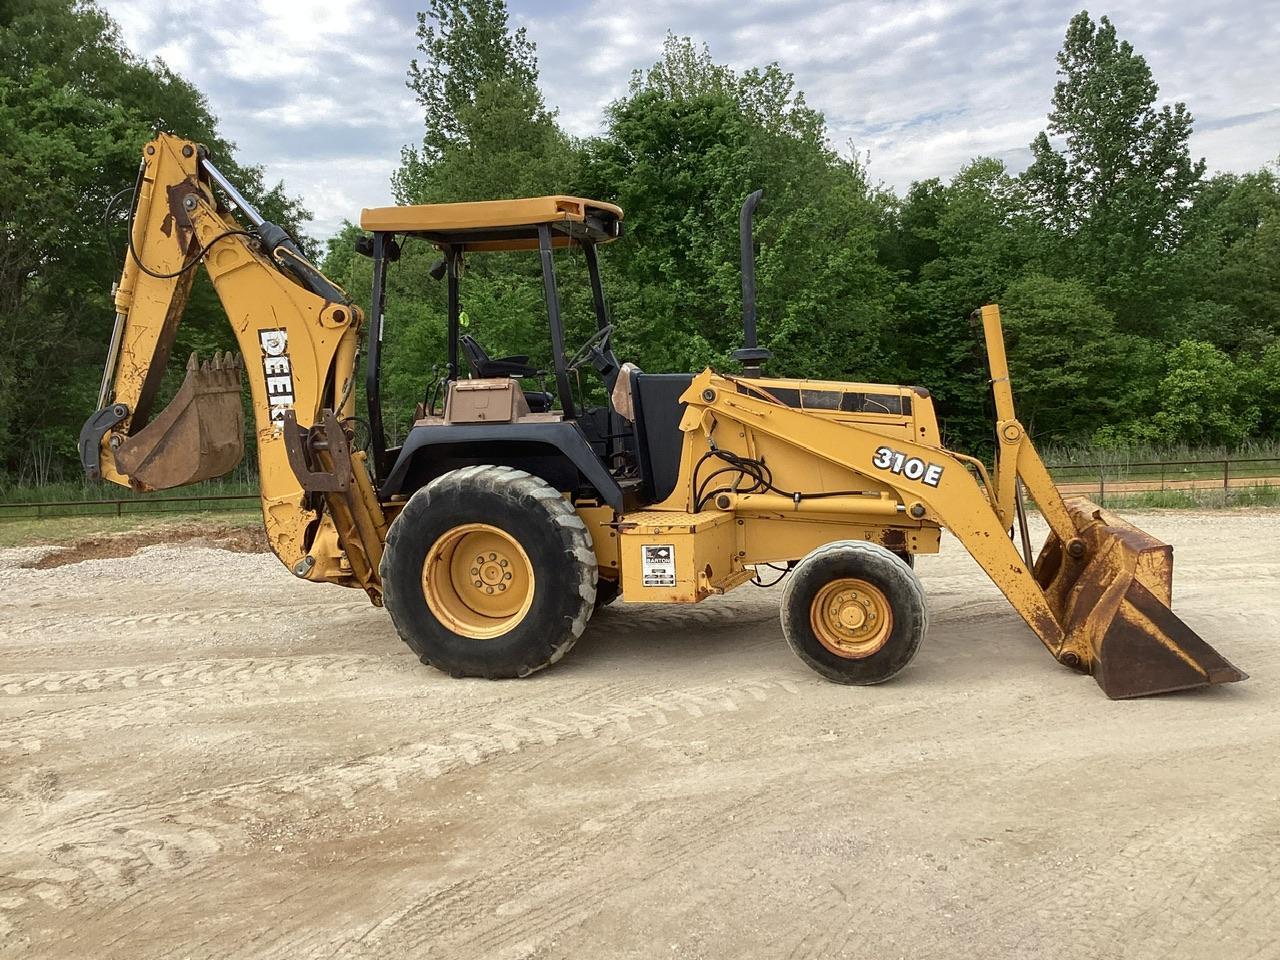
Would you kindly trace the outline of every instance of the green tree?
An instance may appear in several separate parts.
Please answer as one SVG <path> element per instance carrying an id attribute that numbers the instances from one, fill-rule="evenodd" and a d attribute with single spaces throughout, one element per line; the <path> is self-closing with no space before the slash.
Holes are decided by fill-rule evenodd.
<path id="1" fill-rule="evenodd" d="M 1219 174 L 1204 182 L 1186 216 L 1186 238 L 1176 257 L 1177 268 L 1183 272 L 1182 286 L 1192 292 L 1182 307 L 1180 331 L 1186 337 L 1206 340 L 1231 353 L 1258 354 L 1280 336 L 1280 177 L 1273 166 L 1245 174 Z"/>
<path id="2" fill-rule="evenodd" d="M 1113 315 L 1098 302 L 1090 286 L 1078 280 L 1059 280 L 1033 273 L 1010 283 L 1000 300 L 1013 387 L 1019 417 L 1037 439 L 1071 442 L 1087 437 L 1102 423 L 1123 419 L 1137 406 L 1145 406 L 1153 397 L 1134 394 L 1144 382 L 1151 383 L 1152 365 L 1159 361 L 1140 339 L 1118 335 Z"/>
<path id="3" fill-rule="evenodd" d="M 1249 377 L 1244 375 L 1231 358 L 1211 344 L 1202 341 L 1184 340 L 1167 353 L 1164 366 L 1165 371 L 1156 388 L 1156 410 L 1150 417 L 1136 417 L 1123 424 L 1100 428 L 1094 441 L 1104 446 L 1126 446 L 1134 443 L 1237 446 L 1253 434 L 1259 424 L 1261 411 Z"/>
<path id="4" fill-rule="evenodd" d="M 391 184 L 397 201 L 406 204 L 486 200 L 574 192 L 580 153 L 545 104 L 538 86 L 536 51 L 523 29 L 511 30 L 504 0 L 432 0 L 418 16 L 418 56 L 409 66 L 407 84 L 423 107 L 425 130 L 421 146 L 405 148 Z M 444 286 L 428 276 L 439 253 L 419 241 L 408 241 L 399 262 L 388 273 L 388 308 L 384 349 L 383 401 L 389 423 L 425 398 L 442 369 L 447 349 Z M 529 353 L 535 362 L 549 367 L 549 339 L 538 258 L 527 254 L 485 254 L 468 257 L 461 286 L 464 307 L 472 321 L 472 332 L 492 353 Z M 348 249 L 356 234 L 349 226 L 339 243 L 331 244 L 325 266 L 336 278 L 345 279 L 359 298 L 368 290 L 367 265 L 353 259 Z M 562 295 L 571 339 L 584 329 L 581 262 L 561 253 Z"/>
<path id="5" fill-rule="evenodd" d="M 1123 329 L 1158 337 L 1168 322 L 1179 291 L 1171 288 L 1168 254 L 1176 250 L 1182 236 L 1185 213 L 1204 170 L 1204 160 L 1192 161 L 1188 145 L 1193 120 L 1184 103 L 1155 107 L 1159 89 L 1144 58 L 1118 36 L 1115 27 L 1105 15 L 1096 24 L 1085 10 L 1072 18 L 1057 59 L 1059 80 L 1055 86 L 1048 126 L 1031 144 L 1033 161 L 1022 177 L 1031 210 L 1062 238 L 1062 266 L 1072 274 L 1095 284 Z"/>
<path id="6" fill-rule="evenodd" d="M 1252 370 L 1248 382 L 1247 389 L 1257 397 L 1260 410 L 1259 435 L 1271 438 L 1280 438 L 1280 340 L 1267 347 Z"/>
<path id="7" fill-rule="evenodd" d="M 742 340 L 737 211 L 751 190 L 766 190 L 756 221 L 759 335 L 776 356 L 769 370 L 803 375 L 875 377 L 885 369 L 882 333 L 888 314 L 888 276 L 875 259 L 876 215 L 864 173 L 857 164 L 837 157 L 827 146 L 825 122 L 806 102 L 791 77 L 775 64 L 738 73 L 714 61 L 706 47 L 668 35 L 661 57 L 650 69 L 634 73 L 628 94 L 608 107 L 606 135 L 590 143 L 583 181 L 588 191 L 620 203 L 627 212 L 627 240 L 609 252 L 609 272 L 628 357 L 656 370 L 688 370 L 713 362 L 723 365 Z"/>
<path id="8" fill-rule="evenodd" d="M 1018 186 L 998 159 L 980 158 L 965 166 L 947 185 L 936 180 L 914 185 L 896 210 L 881 252 L 900 270 L 893 332 L 895 380 L 926 386 L 933 392 L 948 442 L 972 448 L 990 441 L 992 428 L 986 403 L 988 374 L 980 347 L 982 337 L 969 325 L 969 315 L 982 304 L 1000 301 L 1008 285 L 1023 272 L 1037 250 L 1039 227 L 1020 212 Z"/>
<path id="9" fill-rule="evenodd" d="M 200 140 L 214 149 L 224 169 L 267 214 L 291 227 L 306 214 L 280 187 L 265 190 L 260 169 L 237 165 L 201 93 L 160 62 L 145 63 L 128 52 L 109 17 L 87 0 L 31 0 L 0 6 L 0 214 L 0 469 L 20 473 L 33 447 L 71 458 L 80 424 L 93 410 L 113 314 L 109 291 L 120 270 L 129 197 L 118 193 L 134 184 L 141 147 L 157 128 Z M 175 353 L 193 348 L 233 347 L 226 325 L 206 285 L 197 291 Z M 104 225 L 104 207 L 115 196 L 114 214 Z"/>
<path id="10" fill-rule="evenodd" d="M 539 92 L 536 52 L 523 27 L 511 32 L 505 0 L 430 0 L 428 10 L 418 13 L 418 49 L 423 57 L 410 62 L 407 83 L 424 109 L 425 131 L 421 148 L 405 147 L 400 168 L 393 177 L 393 189 L 401 204 L 511 198 L 565 190 L 574 173 L 574 152 Z"/>

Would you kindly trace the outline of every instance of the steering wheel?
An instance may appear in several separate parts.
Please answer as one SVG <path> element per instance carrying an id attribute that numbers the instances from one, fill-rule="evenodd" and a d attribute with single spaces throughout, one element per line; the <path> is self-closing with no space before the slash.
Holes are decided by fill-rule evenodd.
<path id="1" fill-rule="evenodd" d="M 607 345 L 614 330 L 614 324 L 608 324 L 598 330 L 587 339 L 570 358 L 566 367 L 571 370 L 576 370 L 602 348 Z"/>

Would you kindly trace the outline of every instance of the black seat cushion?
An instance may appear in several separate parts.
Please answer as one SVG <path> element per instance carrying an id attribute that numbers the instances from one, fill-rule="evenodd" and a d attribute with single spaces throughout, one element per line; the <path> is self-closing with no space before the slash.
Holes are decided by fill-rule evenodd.
<path id="1" fill-rule="evenodd" d="M 531 413 L 545 413 L 551 410 L 553 401 L 553 397 L 551 393 L 543 391 L 539 391 L 525 390 L 523 393 Z"/>
<path id="2" fill-rule="evenodd" d="M 648 501 L 657 502 L 666 498 L 674 489 L 678 477 L 683 440 L 679 425 L 684 409 L 679 399 L 692 382 L 693 374 L 654 374 L 638 373 L 632 377 L 632 393 L 641 473 Z"/>
<path id="3" fill-rule="evenodd" d="M 528 363 L 529 355 L 515 355 L 492 359 L 481 344 L 470 334 L 464 334 L 459 337 L 459 342 L 474 373 L 479 377 L 484 378 L 509 376 L 518 378 L 536 376 L 540 372 Z"/>

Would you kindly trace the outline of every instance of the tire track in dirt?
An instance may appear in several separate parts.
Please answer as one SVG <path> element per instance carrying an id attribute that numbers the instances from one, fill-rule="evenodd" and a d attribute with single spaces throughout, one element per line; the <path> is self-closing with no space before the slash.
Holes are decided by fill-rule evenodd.
<path id="1" fill-rule="evenodd" d="M 703 798 L 696 812 L 672 826 L 660 844 L 647 846 L 647 858 L 617 857 L 617 849 L 633 845 L 637 829 L 665 817 L 661 800 L 641 801 L 604 818 L 607 822 L 594 832 L 565 830 L 486 868 L 483 872 L 437 889 L 348 940 L 332 955 L 354 958 L 379 958 L 389 954 L 415 956 L 428 947 L 445 948 L 445 955 L 459 957 L 493 957 L 533 951 L 555 934 L 578 925 L 616 899 L 678 867 L 686 866 L 729 840 L 732 834 L 766 824 L 776 814 L 765 794 L 755 793 L 725 801 L 713 795 Z M 577 878 L 607 860 L 612 864 L 605 877 L 585 889 L 576 884 Z M 272 946 L 282 947 L 279 956 L 293 956 L 299 944 L 283 937 Z"/>
<path id="2" fill-rule="evenodd" d="M 405 743 L 386 751 L 323 765 L 306 772 L 290 772 L 158 800 L 106 809 L 96 807 L 76 815 L 58 812 L 50 838 L 32 829 L 12 847 L 11 858 L 23 854 L 35 864 L 0 878 L 0 889 L 8 889 L 9 911 L 32 898 L 71 906 L 92 899 L 115 899 L 136 892 L 142 879 L 151 872 L 177 873 L 222 850 L 227 843 L 244 843 L 244 827 L 231 821 L 226 814 L 281 818 L 301 809 L 332 805 L 353 806 L 359 794 L 371 789 L 396 790 L 409 783 L 439 778 L 461 768 L 478 766 L 490 760 L 594 737 L 614 727 L 622 737 L 638 735 L 640 727 L 658 725 L 654 710 L 668 722 L 674 717 L 688 721 L 713 714 L 699 705 L 696 713 L 686 709 L 691 696 L 707 703 L 764 703 L 775 694 L 800 692 L 792 681 L 761 679 L 738 684 L 651 693 L 639 701 L 603 704 L 592 713 L 572 711 L 550 717 L 535 712 L 452 732 L 446 739 Z M 53 836 L 59 843 L 49 850 Z"/>
<path id="3" fill-rule="evenodd" d="M 328 674 L 353 675 L 355 672 L 401 664 L 402 659 L 379 655 L 304 655 L 264 658 L 207 659 L 152 665 L 28 674 L 0 674 L 0 696 L 11 697 L 75 694 L 125 689 L 256 682 L 313 684 Z"/>
<path id="4" fill-rule="evenodd" d="M 338 615 L 368 612 L 372 616 L 382 616 L 370 603 L 350 603 L 286 604 L 258 604 L 251 606 L 201 608 L 197 605 L 177 610 L 172 609 L 172 604 L 165 609 L 141 613 L 90 614 L 76 618 L 76 629 L 93 628 L 126 632 L 139 627 L 169 628 L 183 626 L 201 626 L 209 624 L 223 624 L 275 622 L 307 615 L 327 619 Z M 67 627 L 67 616 L 43 616 L 5 627 L 0 633 L 0 638 L 15 638 Z"/>

